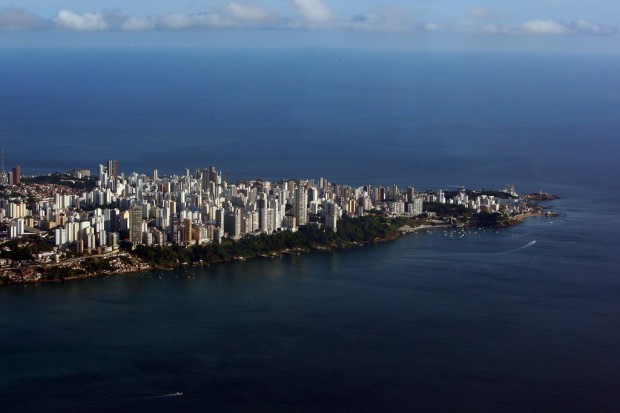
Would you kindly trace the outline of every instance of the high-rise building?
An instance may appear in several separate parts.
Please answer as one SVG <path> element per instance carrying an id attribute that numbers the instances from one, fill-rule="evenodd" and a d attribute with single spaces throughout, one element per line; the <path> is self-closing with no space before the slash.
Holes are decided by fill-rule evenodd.
<path id="1" fill-rule="evenodd" d="M 1 163 L 0 181 L 0 185 L 1 183 L 3 185 L 8 183 L 7 174 L 5 171 L 4 154 L 4 152 L 2 148 Z"/>
<path id="2" fill-rule="evenodd" d="M 190 244 L 192 237 L 192 223 L 191 219 L 185 219 L 183 220 L 182 233 L 182 242 L 186 244 Z"/>
<path id="3" fill-rule="evenodd" d="M 206 168 L 202 170 L 201 178 L 202 180 L 202 190 L 206 192 L 208 192 L 210 189 L 209 169 Z"/>
<path id="4" fill-rule="evenodd" d="M 410 211 L 412 215 L 419 215 L 423 213 L 423 198 L 414 198 L 412 204 L 412 210 Z"/>
<path id="5" fill-rule="evenodd" d="M 408 202 L 412 202 L 414 200 L 415 196 L 415 190 L 413 187 L 409 187 L 407 188 L 406 197 Z"/>
<path id="6" fill-rule="evenodd" d="M 338 209 L 337 205 L 332 202 L 328 202 L 325 204 L 326 210 L 325 208 L 326 228 L 331 229 L 335 232 L 337 231 Z"/>
<path id="7" fill-rule="evenodd" d="M 242 222 L 244 214 L 243 210 L 238 208 L 234 208 L 234 210 L 226 214 L 225 219 L 225 225 L 224 229 L 230 238 L 237 239 L 241 236 L 243 227 Z"/>
<path id="8" fill-rule="evenodd" d="M 139 206 L 134 206 L 130 209 L 129 218 L 129 241 L 135 244 L 142 243 L 142 208 Z"/>
<path id="9" fill-rule="evenodd" d="M 118 245 L 119 234 L 116 232 L 110 232 L 112 233 L 107 233 L 107 245 L 111 247 L 117 247 Z"/>
<path id="10" fill-rule="evenodd" d="M 305 186 L 300 185 L 295 188 L 294 214 L 298 225 L 306 225 L 308 221 L 307 213 L 308 195 Z"/>
<path id="11" fill-rule="evenodd" d="M 393 184 L 389 189 L 390 195 L 389 199 L 392 201 L 398 201 L 400 196 L 400 192 L 397 186 L 398 185 Z"/>
<path id="12" fill-rule="evenodd" d="M 13 185 L 18 185 L 20 182 L 20 167 L 21 166 L 17 165 L 12 168 L 11 178 L 11 182 L 9 182 Z"/>
<path id="13" fill-rule="evenodd" d="M 170 217 L 169 236 L 170 241 L 177 244 L 181 243 L 181 223 L 179 217 L 175 214 Z"/>
<path id="14" fill-rule="evenodd" d="M 443 190 L 439 189 L 438 192 L 438 202 L 444 204 L 446 203 L 446 199 Z"/>
<path id="15" fill-rule="evenodd" d="M 116 180 L 118 177 L 118 161 L 116 160 L 109 159 L 107 162 L 107 170 L 108 176 L 112 179 Z"/>

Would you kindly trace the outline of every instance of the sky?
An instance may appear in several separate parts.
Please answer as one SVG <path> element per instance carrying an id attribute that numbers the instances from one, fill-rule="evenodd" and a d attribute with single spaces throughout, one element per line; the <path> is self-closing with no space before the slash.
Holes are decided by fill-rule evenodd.
<path id="1" fill-rule="evenodd" d="M 209 46 L 228 47 L 253 46 L 266 47 L 273 46 L 292 47 L 299 46 L 397 48 L 500 50 L 528 50 L 543 51 L 620 53 L 620 0 L 485 0 L 220 0 L 28 0 L 10 1 L 0 0 L 0 48 L 87 46 Z"/>

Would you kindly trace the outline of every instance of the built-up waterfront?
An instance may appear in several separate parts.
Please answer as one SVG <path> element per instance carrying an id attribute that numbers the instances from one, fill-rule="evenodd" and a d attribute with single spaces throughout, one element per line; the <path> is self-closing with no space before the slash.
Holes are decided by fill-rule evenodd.
<path id="1" fill-rule="evenodd" d="M 128 175 L 119 173 L 118 161 L 109 160 L 105 165 L 99 165 L 97 176 L 91 178 L 89 170 L 72 170 L 67 176 L 55 175 L 31 178 L 5 186 L 4 196 L 0 201 L 0 214 L 6 229 L 1 265 L 4 282 L 19 282 L 87 276 L 103 272 L 120 273 L 150 268 L 145 256 L 153 256 L 152 249 L 218 245 L 251 237 L 303 232 L 296 240 L 280 238 L 281 244 L 265 251 L 279 252 L 293 246 L 326 248 L 352 242 L 377 240 L 394 236 L 393 228 L 387 232 L 369 228 L 373 225 L 407 225 L 407 229 L 422 226 L 453 225 L 508 225 L 529 214 L 540 213 L 540 209 L 518 195 L 512 186 L 499 191 L 474 191 L 463 188 L 454 191 L 430 190 L 420 192 L 411 187 L 365 185 L 356 188 L 319 179 L 285 179 L 275 182 L 259 179 L 232 183 L 227 175 L 212 167 L 161 177 L 157 170 L 148 175 L 134 172 Z M 335 235 L 343 225 L 371 217 L 382 217 L 356 229 L 345 228 L 347 234 Z M 210 261 L 222 260 L 226 257 L 246 258 L 233 247 L 228 254 L 222 253 Z M 172 256 L 179 265 L 185 259 L 176 254 Z M 210 257 L 214 254 L 205 253 L 198 257 Z"/>

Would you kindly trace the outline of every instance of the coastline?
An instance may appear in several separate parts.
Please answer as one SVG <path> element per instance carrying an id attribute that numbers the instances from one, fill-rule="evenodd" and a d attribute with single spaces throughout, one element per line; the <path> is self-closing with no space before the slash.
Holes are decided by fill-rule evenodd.
<path id="1" fill-rule="evenodd" d="M 273 252 L 270 254 L 257 254 L 253 256 L 249 256 L 235 257 L 228 259 L 199 263 L 180 262 L 173 266 L 157 266 L 151 265 L 142 261 L 134 268 L 109 272 L 90 273 L 82 275 L 68 276 L 61 279 L 32 279 L 12 280 L 8 282 L 0 282 L 0 286 L 44 284 L 60 284 L 71 281 L 135 274 L 156 270 L 161 271 L 169 271 L 185 267 L 209 267 L 213 265 L 232 263 L 239 261 L 243 261 L 259 259 L 269 259 L 280 258 L 286 255 L 298 255 L 315 251 L 332 252 L 332 251 L 345 249 L 357 246 L 394 241 L 398 240 L 402 235 L 398 236 L 364 242 L 351 243 L 339 246 L 335 245 L 319 246 L 309 249 L 303 248 L 287 249 Z"/>
<path id="2" fill-rule="evenodd" d="M 231 257 L 227 259 L 219 259 L 206 262 L 178 262 L 174 265 L 152 265 L 128 251 L 120 251 L 116 253 L 101 257 L 93 256 L 87 257 L 83 259 L 117 259 L 130 256 L 134 263 L 111 271 L 105 271 L 67 276 L 60 279 L 13 279 L 8 282 L 4 281 L 0 282 L 0 286 L 46 284 L 58 284 L 71 281 L 81 280 L 104 277 L 120 276 L 141 273 L 155 270 L 168 271 L 189 266 L 194 267 L 208 267 L 212 265 L 230 263 L 255 259 L 269 259 L 280 258 L 286 255 L 297 255 L 314 251 L 330 252 L 358 246 L 395 241 L 407 235 L 423 230 L 427 230 L 447 228 L 472 228 L 478 225 L 432 224 L 424 224 L 413 227 L 406 224 L 397 228 L 396 233 L 380 238 L 375 238 L 370 240 L 341 243 L 332 243 L 324 245 L 316 245 L 310 248 L 299 247 L 282 249 L 263 254 L 256 253 L 252 255 Z M 506 228 L 524 222 L 527 218 L 545 216 L 540 210 L 521 214 L 514 216 L 506 225 L 496 225 L 495 228 Z M 32 269 L 37 266 L 33 266 L 19 269 Z M 162 249 L 171 247 L 161 247 Z"/>
<path id="3" fill-rule="evenodd" d="M 456 191 L 432 190 L 417 193 L 412 187 L 400 192 L 397 186 L 352 188 L 323 180 L 282 180 L 278 182 L 255 180 L 229 184 L 222 173 L 214 167 L 183 176 L 159 177 L 156 170 L 152 179 L 143 175 L 117 176 L 116 161 L 108 160 L 107 167 L 100 165 L 99 178 L 74 178 L 69 173 L 24 178 L 24 183 L 6 186 L 3 195 L 10 206 L 0 262 L 0 285 L 50 283 L 192 266 L 201 266 L 260 258 L 271 258 L 311 251 L 329 251 L 372 243 L 392 241 L 410 233 L 441 228 L 467 228 L 474 227 L 503 228 L 519 224 L 528 217 L 554 214 L 532 200 L 551 200 L 559 197 L 541 192 L 519 197 L 512 186 L 496 191 L 460 189 Z M 115 198 L 109 189 L 122 185 L 125 190 Z M 127 187 L 142 194 L 143 199 L 133 198 Z M 177 213 L 175 209 L 180 201 L 183 209 Z M 316 200 L 308 202 L 307 195 L 311 194 Z"/>

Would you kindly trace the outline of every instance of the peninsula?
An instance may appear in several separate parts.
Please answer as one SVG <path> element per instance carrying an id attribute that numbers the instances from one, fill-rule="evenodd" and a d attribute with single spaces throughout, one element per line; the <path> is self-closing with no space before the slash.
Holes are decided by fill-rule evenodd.
<path id="1" fill-rule="evenodd" d="M 0 215 L 2 219 L 0 230 L 0 284 L 52 282 L 184 265 L 203 265 L 261 257 L 273 257 L 316 249 L 330 249 L 395 239 L 409 232 L 424 228 L 482 226 L 501 227 L 515 224 L 532 215 L 549 214 L 529 196 L 519 196 L 511 186 L 497 191 L 461 189 L 451 191 L 439 190 L 417 191 L 411 187 L 365 185 L 357 188 L 329 182 L 325 179 L 285 179 L 275 182 L 259 179 L 232 183 L 227 175 L 212 166 L 178 175 L 160 176 L 156 169 L 149 175 L 134 173 L 127 175 L 119 173 L 117 161 L 110 160 L 104 165 L 99 165 L 97 176 L 91 176 L 89 170 L 73 170 L 68 172 L 21 178 L 15 167 L 9 177 L 0 176 Z M 549 195 L 536 200 L 557 199 Z"/>

